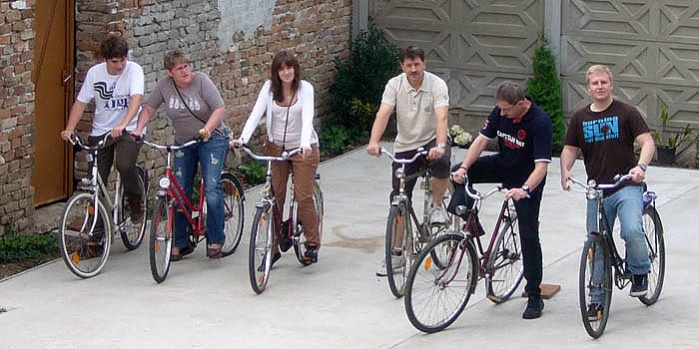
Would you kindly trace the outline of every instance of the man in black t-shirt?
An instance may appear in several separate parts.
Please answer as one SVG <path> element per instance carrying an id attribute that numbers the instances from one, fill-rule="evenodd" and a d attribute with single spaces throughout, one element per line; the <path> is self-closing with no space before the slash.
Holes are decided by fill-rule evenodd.
<path id="1" fill-rule="evenodd" d="M 650 266 L 649 257 L 642 225 L 643 201 L 643 189 L 641 185 L 644 179 L 647 166 L 653 157 L 655 146 L 646 122 L 636 108 L 614 99 L 612 95 L 613 86 L 611 70 L 603 65 L 592 65 L 587 72 L 587 86 L 593 100 L 592 104 L 579 110 L 573 115 L 565 138 L 564 147 L 560 157 L 561 167 L 561 184 L 564 190 L 569 190 L 568 178 L 571 176 L 570 171 L 576 159 L 578 150 L 582 150 L 587 177 L 599 183 L 613 183 L 617 174 L 631 174 L 633 179 L 619 187 L 604 192 L 605 212 L 611 230 L 618 214 L 621 227 L 621 236 L 626 242 L 626 261 L 633 276 L 630 295 L 636 297 L 647 294 L 647 276 Z M 587 232 L 598 231 L 597 223 L 597 201 L 588 199 L 587 214 Z M 596 297 L 601 303 L 601 294 L 591 292 L 592 300 L 589 311 L 596 312 Z M 634 149 L 634 140 L 641 146 L 640 156 L 637 161 Z"/>
<path id="2" fill-rule="evenodd" d="M 540 204 L 548 166 L 551 161 L 552 151 L 552 124 L 549 116 L 530 99 L 524 95 L 524 91 L 519 85 L 509 81 L 505 81 L 499 85 L 495 95 L 497 106 L 493 109 L 480 133 L 470 147 L 462 163 L 453 168 L 455 182 L 462 183 L 462 175 L 467 174 L 469 183 L 502 183 L 508 190 L 505 197 L 513 199 L 518 218 L 524 266 L 524 277 L 527 281 L 525 288 L 529 298 L 527 305 L 522 317 L 526 319 L 540 318 L 544 306 L 540 288 L 542 277 L 542 254 L 539 237 L 539 220 Z M 456 206 L 465 204 L 467 199 L 463 186 L 457 185 L 448 209 L 453 212 Z M 499 154 L 479 157 L 490 140 L 498 139 Z"/>

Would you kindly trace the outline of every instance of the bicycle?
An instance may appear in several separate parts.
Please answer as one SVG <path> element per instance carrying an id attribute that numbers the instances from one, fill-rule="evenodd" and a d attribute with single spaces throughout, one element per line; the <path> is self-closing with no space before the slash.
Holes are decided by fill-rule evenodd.
<path id="1" fill-rule="evenodd" d="M 120 174 L 116 170 L 116 177 L 113 200 L 107 189 L 107 184 L 100 175 L 98 169 L 98 152 L 112 136 L 107 133 L 96 145 L 90 146 L 77 135 L 72 134 L 69 140 L 72 144 L 86 151 L 86 161 L 92 163 L 87 176 L 81 179 L 81 184 L 67 202 L 62 213 L 59 228 L 59 241 L 62 258 L 69 270 L 81 278 L 89 278 L 98 274 L 106 264 L 111 247 L 113 234 L 119 233 L 123 243 L 127 250 L 133 250 L 139 247 L 143 240 L 146 227 L 146 220 L 145 216 L 140 223 L 131 222 L 131 211 L 125 207 L 124 190 Z M 144 212 L 147 212 L 147 200 L 149 187 L 147 174 L 141 167 L 137 166 L 139 185 L 142 191 L 142 203 Z"/>
<path id="2" fill-rule="evenodd" d="M 154 148 L 167 153 L 166 160 L 165 173 L 159 181 L 160 188 L 157 194 L 152 216 L 149 250 L 150 267 L 153 278 L 158 283 L 164 282 L 169 271 L 174 234 L 175 203 L 180 208 L 188 223 L 187 228 L 190 246 L 194 248 L 200 242 L 206 238 L 206 208 L 205 191 L 203 178 L 199 180 L 198 190 L 199 194 L 198 199 L 193 203 L 177 180 L 172 167 L 172 160 L 173 152 L 193 145 L 202 141 L 200 137 L 180 145 L 162 145 L 144 140 L 144 143 Z M 224 233 L 226 237 L 222 250 L 221 256 L 225 257 L 234 253 L 242 238 L 244 218 L 244 192 L 240 181 L 231 173 L 224 171 L 221 175 L 221 184 L 224 195 Z"/>
<path id="3" fill-rule="evenodd" d="M 513 201 L 507 198 L 503 200 L 487 249 L 483 248 L 481 238 L 485 233 L 480 224 L 478 215 L 483 201 L 497 192 L 506 193 L 508 189 L 498 186 L 483 194 L 469 188 L 467 177 L 463 177 L 467 195 L 475 200 L 472 210 L 460 205 L 456 210 L 458 215 L 468 214 L 465 222 L 459 231 L 451 231 L 435 238 L 420 252 L 408 275 L 404 303 L 407 315 L 412 325 L 423 332 L 430 333 L 441 331 L 453 323 L 463 311 L 475 289 L 479 279 L 485 279 L 486 293 L 489 300 L 497 304 L 507 301 L 516 290 L 523 277 L 523 263 L 517 216 Z"/>
<path id="4" fill-rule="evenodd" d="M 421 147 L 417 149 L 416 154 L 410 159 L 399 159 L 382 147 L 381 154 L 386 154 L 392 161 L 401 165 L 399 169 L 395 171 L 395 175 L 399 180 L 399 193 L 393 198 L 388 216 L 385 240 L 385 257 L 386 275 L 391 293 L 397 298 L 403 297 L 405 289 L 405 279 L 415 256 L 419 253 L 424 244 L 428 242 L 439 233 L 448 229 L 451 224 L 458 226 L 458 217 L 448 215 L 449 223 L 439 226 L 432 226 L 429 222 L 429 212 L 432 202 L 432 174 L 430 168 L 425 168 L 410 175 L 406 175 L 405 170 L 406 165 L 410 164 L 427 155 L 428 151 Z M 420 187 L 423 192 L 423 212 L 421 222 L 418 218 L 412 201 L 405 189 L 406 182 L 417 178 L 421 180 Z M 442 204 L 445 212 L 454 188 L 449 184 L 442 200 Z"/>
<path id="5" fill-rule="evenodd" d="M 260 294 L 265 290 L 271 273 L 275 235 L 275 221 L 282 223 L 280 247 L 283 252 L 292 246 L 298 261 L 305 267 L 313 263 L 305 258 L 306 247 L 303 223 L 298 218 L 298 202 L 295 194 L 293 181 L 290 181 L 289 190 L 290 196 L 289 200 L 290 204 L 287 219 L 282 221 L 284 208 L 277 205 L 274 190 L 272 184 L 272 163 L 276 161 L 286 161 L 302 151 L 301 147 L 291 151 L 285 151 L 279 156 L 264 156 L 255 154 L 247 145 L 240 145 L 250 157 L 256 160 L 267 162 L 267 167 L 264 184 L 261 190 L 261 198 L 257 204 L 251 231 L 249 250 L 249 275 L 252 288 L 256 294 Z M 316 173 L 313 189 L 313 199 L 318 219 L 318 225 L 319 239 L 322 240 L 322 228 L 324 212 L 324 203 L 323 194 L 320 185 L 320 175 Z"/>
<path id="6" fill-rule="evenodd" d="M 598 338 L 603 334 L 608 320 L 613 288 L 612 281 L 620 291 L 631 283 L 632 275 L 616 247 L 611 229 L 604 210 L 604 190 L 615 188 L 625 181 L 629 180 L 633 177 L 629 174 L 622 176 L 617 176 L 613 184 L 600 184 L 591 179 L 587 184 L 572 177 L 567 180 L 575 185 L 574 190 L 584 192 L 589 200 L 596 200 L 598 207 L 598 225 L 599 231 L 593 231 L 588 234 L 582 250 L 579 274 L 579 302 L 583 325 L 587 333 L 594 338 Z M 664 283 L 665 261 L 664 231 L 660 217 L 655 207 L 656 193 L 648 190 L 644 182 L 643 200 L 644 204 L 642 219 L 651 266 L 648 276 L 648 293 L 638 298 L 644 305 L 652 305 L 658 300 Z M 592 301 L 594 291 L 596 303 Z M 596 301 L 601 298 L 601 302 Z"/>

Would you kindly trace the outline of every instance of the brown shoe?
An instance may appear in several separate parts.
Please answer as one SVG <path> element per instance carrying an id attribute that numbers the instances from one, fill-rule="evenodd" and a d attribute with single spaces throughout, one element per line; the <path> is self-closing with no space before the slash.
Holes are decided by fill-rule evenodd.
<path id="1" fill-rule="evenodd" d="M 139 197 L 129 197 L 129 202 L 131 217 L 131 222 L 135 224 L 139 224 L 143 221 L 144 217 L 144 210 L 143 203 Z"/>
<path id="2" fill-rule="evenodd" d="M 211 259 L 216 259 L 221 258 L 222 254 L 223 243 L 220 244 L 214 244 L 208 245 L 207 250 L 207 257 Z"/>
<path id="3" fill-rule="evenodd" d="M 181 260 L 186 255 L 190 254 L 194 251 L 194 247 L 190 246 L 185 246 L 187 247 L 178 248 L 178 253 L 174 253 L 174 248 L 171 252 L 171 256 L 170 259 L 172 262 Z"/>

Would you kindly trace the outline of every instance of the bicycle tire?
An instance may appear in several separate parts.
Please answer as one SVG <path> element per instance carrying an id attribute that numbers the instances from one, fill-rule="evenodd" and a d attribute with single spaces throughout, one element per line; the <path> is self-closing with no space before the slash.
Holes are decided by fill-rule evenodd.
<path id="1" fill-rule="evenodd" d="M 149 245 L 149 256 L 151 272 L 154 279 L 157 283 L 163 282 L 167 277 L 171 261 L 171 253 L 173 244 L 174 234 L 173 230 L 174 226 L 174 210 L 171 206 L 167 197 L 162 196 L 158 197 L 152 213 L 150 238 Z"/>
<path id="2" fill-rule="evenodd" d="M 609 316 L 613 287 L 611 260 L 609 248 L 603 236 L 596 233 L 589 233 L 582 250 L 579 274 L 579 303 L 583 325 L 586 331 L 591 337 L 596 338 L 600 337 L 603 333 L 606 327 Z M 588 313 L 592 303 L 592 294 L 593 290 L 597 290 L 602 295 L 597 295 L 594 303 L 599 305 L 592 320 Z M 594 277 L 594 271 L 598 276 L 601 272 L 601 277 Z M 601 257 L 597 256 L 601 253 Z"/>
<path id="3" fill-rule="evenodd" d="M 405 283 L 410 266 L 409 263 L 412 259 L 413 249 L 413 239 L 411 225 L 411 219 L 409 215 L 408 208 L 404 202 L 401 202 L 396 205 L 392 205 L 388 216 L 385 246 L 385 260 L 387 279 L 391 293 L 397 298 L 401 298 L 405 290 Z M 400 255 L 398 255 L 394 248 L 396 239 L 402 240 Z M 404 265 L 394 265 L 392 257 L 401 257 L 395 259 Z M 398 234 L 402 231 L 402 236 Z"/>
<path id="4" fill-rule="evenodd" d="M 508 300 L 517 289 L 523 277 L 524 270 L 521 244 L 518 223 L 516 215 L 512 219 L 504 218 L 501 222 L 502 227 L 497 237 L 486 267 L 487 272 L 491 275 L 485 279 L 487 298 L 496 304 L 500 304 Z"/>
<path id="5" fill-rule="evenodd" d="M 305 254 L 306 248 L 305 244 L 306 240 L 303 228 L 303 223 L 299 220 L 298 213 L 298 202 L 294 198 L 293 209 L 297 219 L 293 220 L 297 230 L 297 237 L 293 239 L 293 247 L 298 261 L 305 266 L 312 264 L 312 262 L 305 259 Z M 322 241 L 323 218 L 324 212 L 323 194 L 317 181 L 313 185 L 313 192 L 312 196 L 318 221 L 318 227 L 319 241 Z M 320 246 L 318 246 L 319 251 Z"/>
<path id="6" fill-rule="evenodd" d="M 425 246 L 410 269 L 406 283 L 404 303 L 407 316 L 412 325 L 419 330 L 428 333 L 438 332 L 450 326 L 462 313 L 475 289 L 478 279 L 478 260 L 476 252 L 472 244 L 464 239 L 464 235 L 457 233 L 448 233 L 437 237 Z M 439 257 L 440 263 L 434 262 L 435 256 Z"/>
<path id="7" fill-rule="evenodd" d="M 242 238 L 244 226 L 244 192 L 241 183 L 232 173 L 224 172 L 221 176 L 221 184 L 224 196 L 224 233 L 226 237 L 222 250 L 222 257 L 228 256 L 234 253 L 239 245 Z"/>
<path id="8" fill-rule="evenodd" d="M 250 238 L 249 251 L 249 277 L 253 291 L 258 294 L 262 293 L 266 288 L 271 271 L 272 261 L 272 254 L 274 230 L 274 211 L 272 206 L 267 207 L 257 207 L 253 222 Z"/>
<path id="9" fill-rule="evenodd" d="M 100 273 L 107 261 L 111 247 L 112 239 L 111 226 L 109 222 L 110 216 L 101 200 L 97 200 L 97 208 L 94 207 L 94 194 L 86 192 L 78 192 L 73 194 L 66 204 L 62 213 L 59 229 L 59 242 L 61 255 L 63 260 L 70 271 L 81 278 L 90 278 Z"/>
<path id="10" fill-rule="evenodd" d="M 638 298 L 644 305 L 652 305 L 658 300 L 664 283 L 665 265 L 665 256 L 664 231 L 660 217 L 655 207 L 649 205 L 645 209 L 642 217 L 644 230 L 648 247 L 651 266 L 648 275 L 648 291 L 647 295 Z"/>
<path id="11" fill-rule="evenodd" d="M 120 208 L 121 212 L 120 217 L 123 217 L 119 229 L 122 242 L 127 250 L 135 250 L 141 245 L 144 238 L 147 226 L 147 217 L 144 217 L 140 223 L 135 224 L 131 221 L 130 210 L 126 208 L 126 202 L 123 195 L 123 181 L 121 185 L 122 198 Z M 141 198 L 144 215 L 148 212 L 148 197 L 149 185 L 147 172 L 139 166 L 136 166 L 138 177 L 139 185 L 142 190 L 142 194 Z"/>

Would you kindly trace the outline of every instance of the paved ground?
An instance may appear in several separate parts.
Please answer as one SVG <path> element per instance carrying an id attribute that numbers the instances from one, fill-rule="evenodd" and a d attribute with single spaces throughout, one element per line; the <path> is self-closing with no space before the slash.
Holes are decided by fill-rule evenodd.
<path id="1" fill-rule="evenodd" d="M 562 285 L 561 291 L 546 303 L 543 318 L 527 321 L 520 319 L 526 300 L 517 298 L 498 306 L 483 298 L 483 283 L 458 321 L 442 333 L 426 335 L 411 327 L 405 314 L 403 301 L 392 298 L 385 279 L 374 276 L 382 253 L 389 188 L 389 160 L 371 158 L 362 149 L 322 164 L 320 168 L 326 200 L 324 243 L 318 264 L 303 268 L 291 255 L 285 255 L 273 270 L 268 289 L 261 295 L 253 294 L 247 276 L 247 234 L 258 190 L 249 191 L 246 203 L 246 233 L 237 253 L 220 261 L 207 261 L 201 248 L 185 260 L 173 264 L 167 280 L 159 285 L 151 279 L 146 246 L 127 254 L 117 240 L 105 270 L 95 278 L 83 280 L 72 275 L 60 260 L 0 282 L 0 306 L 8 311 L 0 314 L 0 348 L 103 348 L 168 347 L 303 348 L 415 348 L 447 346 L 541 348 L 618 347 L 695 348 L 699 346 L 699 311 L 697 259 L 699 241 L 695 230 L 699 181 L 696 171 L 651 167 L 648 172 L 648 185 L 659 193 L 658 205 L 666 231 L 667 273 L 660 301 L 649 308 L 627 295 L 628 290 L 615 291 L 608 328 L 602 339 L 592 340 L 583 330 L 577 305 L 577 275 L 579 255 L 584 238 L 584 199 L 581 194 L 561 191 L 557 158 L 550 168 L 541 215 L 541 238 L 544 251 L 544 282 Z M 484 226 L 491 229 L 494 209 L 485 209 Z M 584 179 L 581 162 L 575 166 L 579 177 Z M 462 149 L 455 155 L 461 160 Z"/>

